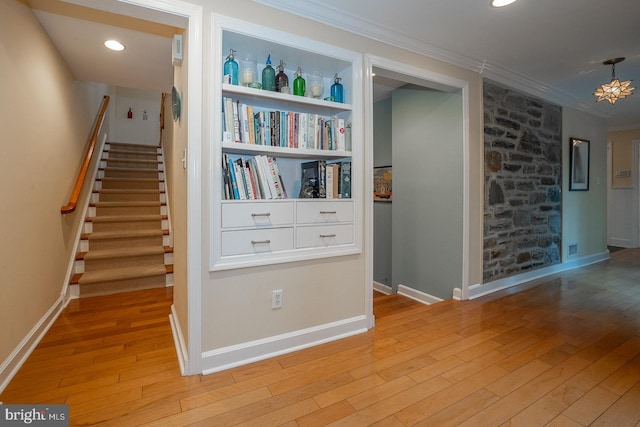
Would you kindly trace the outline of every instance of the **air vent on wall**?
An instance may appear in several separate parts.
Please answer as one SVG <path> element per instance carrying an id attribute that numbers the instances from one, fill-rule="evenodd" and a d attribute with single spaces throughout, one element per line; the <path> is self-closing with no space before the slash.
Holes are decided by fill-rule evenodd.
<path id="1" fill-rule="evenodd" d="M 578 248 L 577 243 L 572 244 L 568 245 L 568 256 L 576 256 L 578 252 Z"/>

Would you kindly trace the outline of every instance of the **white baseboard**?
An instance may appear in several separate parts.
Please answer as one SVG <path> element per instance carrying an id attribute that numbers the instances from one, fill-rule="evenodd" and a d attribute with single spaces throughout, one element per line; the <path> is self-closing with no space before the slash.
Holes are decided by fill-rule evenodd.
<path id="1" fill-rule="evenodd" d="M 0 366 L 0 392 L 1 394 L 27 359 L 66 306 L 67 300 L 61 295 L 18 345 L 2 363 Z"/>
<path id="2" fill-rule="evenodd" d="M 180 326 L 179 318 L 175 311 L 175 307 L 172 303 L 171 308 L 171 313 L 169 317 L 174 343 L 179 364 L 181 373 L 184 377 L 186 374 L 186 366 L 188 362 L 188 353 L 182 330 Z"/>
<path id="3" fill-rule="evenodd" d="M 428 305 L 443 301 L 443 299 L 428 294 L 412 288 L 410 288 L 404 285 L 398 285 L 398 294 L 402 295 Z"/>
<path id="4" fill-rule="evenodd" d="M 390 295 L 392 293 L 392 289 L 391 287 L 381 283 L 374 281 L 373 284 L 373 288 L 376 292 L 377 291 L 386 295 Z"/>
<path id="5" fill-rule="evenodd" d="M 482 284 L 476 284 L 469 287 L 469 299 L 474 299 L 514 286 L 544 278 L 551 275 L 601 262 L 609 259 L 609 250 L 603 252 L 575 259 L 551 266 L 504 278 Z M 461 294 L 460 289 L 456 288 L 453 294 Z"/>
<path id="6" fill-rule="evenodd" d="M 202 353 L 202 374 L 209 374 L 299 350 L 366 332 L 367 319 L 365 315 L 362 315 L 340 321 L 253 341 L 209 351 Z"/>
<path id="7" fill-rule="evenodd" d="M 630 239 L 624 238 L 613 238 L 613 237 L 608 239 L 608 245 L 618 247 L 627 248 L 631 248 L 633 247 L 632 240 Z"/>

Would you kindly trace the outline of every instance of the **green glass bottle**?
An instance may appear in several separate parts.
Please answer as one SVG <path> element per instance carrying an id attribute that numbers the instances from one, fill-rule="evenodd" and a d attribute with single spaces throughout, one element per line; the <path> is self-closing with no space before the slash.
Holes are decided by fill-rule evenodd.
<path id="1" fill-rule="evenodd" d="M 296 95 L 301 96 L 305 96 L 306 88 L 306 84 L 305 80 L 302 76 L 302 71 L 301 67 L 298 67 L 298 68 L 294 75 L 295 77 L 293 84 L 293 94 Z"/>
<path id="2" fill-rule="evenodd" d="M 262 89 L 264 90 L 275 91 L 276 89 L 275 75 L 275 71 L 271 64 L 270 54 L 269 54 L 266 61 L 266 65 L 262 72 Z"/>

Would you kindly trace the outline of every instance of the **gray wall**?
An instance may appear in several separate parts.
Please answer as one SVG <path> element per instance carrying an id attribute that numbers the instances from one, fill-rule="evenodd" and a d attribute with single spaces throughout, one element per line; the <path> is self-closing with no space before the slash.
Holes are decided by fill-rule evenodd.
<path id="1" fill-rule="evenodd" d="M 393 193 L 392 260 L 394 284 L 401 284 L 444 300 L 452 297 L 453 288 L 462 286 L 463 194 L 463 136 L 462 97 L 460 92 L 444 93 L 416 87 L 407 87 L 395 91 L 393 95 Z"/>
<path id="2" fill-rule="evenodd" d="M 485 282 L 490 281 L 561 262 L 562 151 L 562 108 L 485 80 L 484 86 L 485 140 L 485 196 L 483 277 Z"/>
<path id="3" fill-rule="evenodd" d="M 392 271 L 392 204 L 387 202 L 374 202 L 374 264 L 373 273 L 374 281 L 393 288 Z M 374 166 L 392 166 L 392 98 L 390 97 L 373 104 L 374 143 Z M 397 286 L 392 290 L 397 292 Z"/>

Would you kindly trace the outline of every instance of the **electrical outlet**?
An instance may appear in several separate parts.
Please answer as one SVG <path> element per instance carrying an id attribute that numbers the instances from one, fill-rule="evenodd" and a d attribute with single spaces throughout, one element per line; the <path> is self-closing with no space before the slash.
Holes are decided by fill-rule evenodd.
<path id="1" fill-rule="evenodd" d="M 272 293 L 272 309 L 275 309 L 282 308 L 283 302 L 283 290 L 279 289 L 281 290 L 273 290 Z"/>

